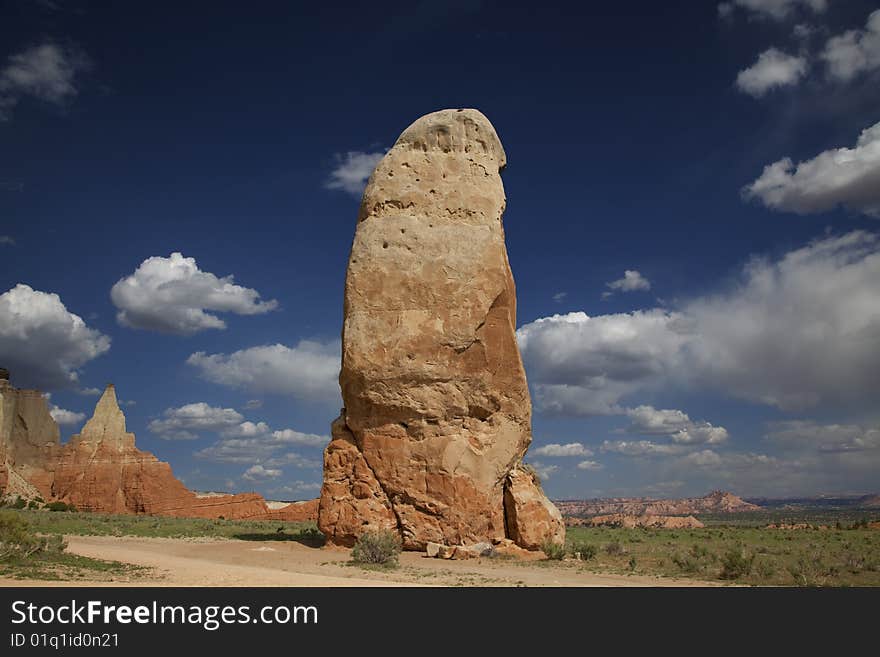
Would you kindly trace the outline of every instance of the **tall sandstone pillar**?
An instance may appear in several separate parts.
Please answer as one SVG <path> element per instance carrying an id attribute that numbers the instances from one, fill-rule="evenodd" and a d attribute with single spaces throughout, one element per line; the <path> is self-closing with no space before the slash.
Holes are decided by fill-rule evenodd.
<path id="1" fill-rule="evenodd" d="M 399 532 L 406 549 L 421 549 L 428 542 L 456 545 L 510 538 L 523 547 L 536 550 L 546 540 L 559 543 L 565 539 L 561 516 L 520 463 L 531 441 L 531 402 L 515 335 L 516 292 L 506 252 L 502 219 L 506 201 L 500 174 L 507 159 L 492 124 L 479 110 L 442 110 L 422 117 L 406 129 L 373 172 L 363 196 L 346 277 L 340 382 L 345 409 L 332 426 L 332 439 L 324 453 L 324 480 L 319 508 L 319 526 L 331 543 L 350 545 L 366 530 L 389 529 Z"/>

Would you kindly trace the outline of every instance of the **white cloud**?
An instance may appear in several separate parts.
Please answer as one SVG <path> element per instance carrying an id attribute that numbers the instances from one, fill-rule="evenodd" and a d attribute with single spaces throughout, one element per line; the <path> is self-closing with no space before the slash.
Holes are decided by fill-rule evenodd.
<path id="1" fill-rule="evenodd" d="M 242 475 L 243 479 L 251 481 L 264 481 L 268 479 L 274 479 L 280 477 L 283 472 L 279 469 L 266 468 L 260 464 L 256 464 L 247 469 Z"/>
<path id="2" fill-rule="evenodd" d="M 144 260 L 132 274 L 119 280 L 111 289 L 111 299 L 118 310 L 117 319 L 122 326 L 168 333 L 190 335 L 206 329 L 225 329 L 226 325 L 222 319 L 206 311 L 229 312 L 241 315 L 261 314 L 276 309 L 278 304 L 276 300 L 260 301 L 259 291 L 233 284 L 233 275 L 220 278 L 209 272 L 201 271 L 194 258 L 185 258 L 180 252 L 174 252 L 168 258 L 156 256 Z"/>
<path id="3" fill-rule="evenodd" d="M 769 440 L 786 447 L 792 447 L 802 449 L 809 448 L 824 452 L 859 452 L 869 450 L 880 450 L 880 428 L 868 428 L 858 425 L 820 424 L 812 420 L 793 420 L 770 423 L 770 430 L 765 437 Z"/>
<path id="4" fill-rule="evenodd" d="M 226 354 L 207 355 L 203 352 L 194 353 L 187 360 L 188 364 L 199 369 L 201 377 L 214 383 L 255 392 L 289 395 L 303 399 L 336 403 L 340 400 L 338 377 L 340 366 L 340 344 L 338 340 L 327 343 L 308 340 L 302 340 L 293 348 L 281 344 L 258 346 Z"/>
<path id="5" fill-rule="evenodd" d="M 271 489 L 267 492 L 274 497 L 296 497 L 305 494 L 313 494 L 321 489 L 322 484 L 319 482 L 306 482 L 299 480 L 281 487 Z"/>
<path id="6" fill-rule="evenodd" d="M 360 197 L 370 176 L 378 163 L 384 156 L 386 152 L 369 152 L 351 151 L 344 154 L 336 154 L 337 166 L 331 173 L 329 178 L 325 185 L 327 189 L 338 189 Z"/>
<path id="7" fill-rule="evenodd" d="M 617 291 L 623 292 L 644 291 L 650 290 L 651 286 L 650 282 L 637 270 L 625 270 L 623 277 L 612 282 L 606 283 L 606 286 L 612 290 L 611 292 L 604 292 L 601 298 L 607 298 Z"/>
<path id="8" fill-rule="evenodd" d="M 551 443 L 538 448 L 530 450 L 533 455 L 552 457 L 571 457 L 580 456 L 587 457 L 592 456 L 592 451 L 586 448 L 580 443 L 571 443 L 563 444 Z"/>
<path id="9" fill-rule="evenodd" d="M 639 392 L 662 387 L 714 389 L 729 395 L 788 410 L 818 405 L 831 408 L 876 407 L 876 372 L 880 371 L 880 243 L 876 234 L 857 231 L 841 236 L 830 236 L 784 254 L 779 259 L 754 258 L 744 267 L 739 282 L 722 292 L 683 302 L 680 311 L 655 310 L 591 317 L 582 312 L 539 319 L 518 329 L 517 335 L 538 408 L 544 411 L 575 415 L 623 413 L 622 400 Z M 719 440 L 719 432 L 706 423 L 695 424 L 703 430 L 702 438 Z M 694 442 L 693 430 L 678 440 Z"/>
<path id="10" fill-rule="evenodd" d="M 101 389 L 94 387 L 85 387 L 87 388 L 82 388 L 75 390 L 76 393 L 85 396 L 97 396 L 101 395 L 103 391 Z"/>
<path id="11" fill-rule="evenodd" d="M 627 409 L 626 413 L 632 421 L 627 430 L 632 433 L 647 435 L 662 435 L 669 436 L 673 442 L 683 444 L 699 444 L 703 443 L 714 444 L 726 441 L 729 436 L 727 430 L 722 427 L 716 427 L 705 421 L 695 422 L 683 411 L 671 409 L 659 409 L 646 405 L 642 405 L 635 408 Z"/>
<path id="12" fill-rule="evenodd" d="M 552 474 L 558 470 L 560 466 L 554 465 L 547 465 L 536 461 L 528 463 L 534 470 L 540 480 L 545 481 L 550 478 Z"/>
<path id="13" fill-rule="evenodd" d="M 557 303 L 561 303 L 567 297 L 568 293 L 566 292 L 557 292 L 559 293 L 555 293 L 552 297 L 553 301 Z"/>
<path id="14" fill-rule="evenodd" d="M 283 444 L 292 444 L 303 445 L 313 447 L 323 447 L 329 443 L 329 437 L 323 435 L 309 434 L 296 431 L 292 429 L 275 430 L 272 434 L 273 441 Z"/>
<path id="15" fill-rule="evenodd" d="M 870 72 L 880 68 L 880 8 L 870 14 L 864 30 L 850 30 L 838 36 L 833 37 L 828 40 L 820 57 L 826 64 L 829 77 L 834 80 L 842 82 L 848 82 L 860 74 Z"/>
<path id="16" fill-rule="evenodd" d="M 685 451 L 685 447 L 681 445 L 674 445 L 658 443 L 646 440 L 630 441 L 623 440 L 609 441 L 607 440 L 602 443 L 601 451 L 616 453 L 626 456 L 662 456 L 680 454 Z"/>
<path id="17" fill-rule="evenodd" d="M 54 421 L 59 425 L 75 425 L 84 422 L 86 418 L 86 413 L 76 412 L 60 408 L 54 404 L 50 406 L 50 414 Z"/>
<path id="18" fill-rule="evenodd" d="M 5 235 L 0 235 L 0 245 L 6 245 L 13 246 L 16 244 L 15 240 L 11 236 Z"/>
<path id="19" fill-rule="evenodd" d="M 742 9 L 751 17 L 781 21 L 786 19 L 795 11 L 801 9 L 808 9 L 816 13 L 824 12 L 827 8 L 828 4 L 827 0 L 729 0 L 718 4 L 719 15 L 723 18 L 731 16 L 736 8 Z"/>
<path id="20" fill-rule="evenodd" d="M 87 326 L 81 317 L 68 311 L 57 294 L 40 292 L 22 283 L 0 295 L 0 363 L 11 372 L 14 382 L 20 387 L 34 387 L 44 390 L 71 386 L 77 382 L 79 368 L 110 349 L 110 338 Z"/>
<path id="21" fill-rule="evenodd" d="M 880 243 L 876 234 L 858 231 L 841 236 L 830 236 L 784 254 L 778 261 L 755 257 L 744 269 L 740 283 L 724 293 L 694 300 L 685 309 L 696 330 L 688 346 L 683 375 L 699 386 L 719 389 L 731 395 L 789 410 L 819 405 L 834 408 L 876 407 L 876 374 L 880 369 Z"/>
<path id="22" fill-rule="evenodd" d="M 233 426 L 221 429 L 220 433 L 223 437 L 238 438 L 243 438 L 259 436 L 265 436 L 272 430 L 267 423 L 261 421 L 256 423 L 250 421 L 246 421 Z"/>
<path id="23" fill-rule="evenodd" d="M 165 410 L 162 419 L 155 419 L 149 423 L 148 428 L 151 432 L 166 440 L 193 440 L 199 437 L 198 432 L 223 432 L 228 431 L 237 432 L 242 425 L 243 416 L 232 408 L 213 407 L 204 402 L 188 404 L 177 408 L 170 408 Z"/>
<path id="24" fill-rule="evenodd" d="M 683 316 L 660 309 L 591 317 L 581 311 L 539 319 L 518 329 L 517 338 L 539 408 L 561 414 L 587 415 L 596 414 L 616 414 L 624 411 L 617 404 L 620 399 L 643 386 L 646 380 L 659 377 L 674 370 L 681 348 L 689 338 Z"/>
<path id="25" fill-rule="evenodd" d="M 263 401 L 258 399 L 253 399 L 248 401 L 244 404 L 244 408 L 248 410 L 256 410 L 262 408 L 263 404 Z"/>
<path id="26" fill-rule="evenodd" d="M 627 409 L 626 413 L 632 422 L 628 430 L 633 433 L 648 435 L 670 435 L 688 427 L 692 424 L 688 415 L 682 411 L 673 409 L 657 409 L 649 405 L 641 405 L 634 408 Z"/>
<path id="27" fill-rule="evenodd" d="M 585 460 L 578 463 L 577 468 L 581 470 L 592 471 L 597 471 L 603 469 L 604 467 L 603 465 L 595 461 L 591 460 Z"/>
<path id="28" fill-rule="evenodd" d="M 708 449 L 691 453 L 684 458 L 688 462 L 698 466 L 719 466 L 722 462 L 721 457 L 714 451 Z"/>
<path id="29" fill-rule="evenodd" d="M 822 152 L 814 158 L 794 164 L 790 158 L 786 157 L 765 167 L 760 177 L 742 189 L 746 199 L 757 198 L 770 209 L 806 214 L 828 211 L 839 205 L 875 217 L 880 217 L 880 121 L 861 133 L 854 148 L 843 147 Z"/>
<path id="30" fill-rule="evenodd" d="M 761 54 L 753 65 L 739 72 L 736 81 L 737 87 L 743 92 L 755 97 L 761 97 L 771 90 L 781 87 L 795 85 L 807 72 L 808 66 L 805 58 L 784 53 L 774 48 L 770 48 Z"/>
<path id="31" fill-rule="evenodd" d="M 13 110 L 23 98 L 30 97 L 55 105 L 63 105 L 79 93 L 75 83 L 75 78 L 78 73 L 87 67 L 87 60 L 80 54 L 52 43 L 45 43 L 27 49 L 9 57 L 7 64 L 0 71 L 0 121 L 9 120 Z"/>

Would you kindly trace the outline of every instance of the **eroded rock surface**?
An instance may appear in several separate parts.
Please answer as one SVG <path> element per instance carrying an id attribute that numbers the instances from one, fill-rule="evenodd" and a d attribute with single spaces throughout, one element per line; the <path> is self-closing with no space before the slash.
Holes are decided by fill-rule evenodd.
<path id="1" fill-rule="evenodd" d="M 507 159 L 492 124 L 478 111 L 469 109 L 437 111 L 418 120 L 405 131 L 375 169 L 363 197 L 348 267 L 345 290 L 341 386 L 345 409 L 333 426 L 333 439 L 326 450 L 318 525 L 332 543 L 351 545 L 363 531 L 386 528 L 398 530 L 406 549 L 423 549 L 428 542 L 457 546 L 508 538 L 509 519 L 505 515 L 505 492 L 531 441 L 531 406 L 525 375 L 515 339 L 515 287 L 506 252 L 502 219 L 506 201 L 500 173 Z M 530 507 L 528 545 L 539 537 L 558 541 L 564 529 L 558 513 L 537 487 L 530 493 L 544 502 Z M 524 530 L 509 535 L 518 542 L 528 533 Z"/>
<path id="2" fill-rule="evenodd" d="M 0 495 L 19 495 L 26 499 L 40 498 L 46 501 L 62 501 L 82 510 L 97 512 L 209 518 L 295 520 L 314 512 L 315 502 L 307 506 L 291 505 L 270 509 L 262 497 L 255 493 L 231 495 L 198 496 L 175 477 L 169 464 L 158 460 L 154 455 L 135 447 L 135 435 L 127 431 L 124 415 L 118 404 L 114 387 L 109 384 L 97 404 L 93 415 L 80 432 L 63 445 L 59 443 L 59 430 L 49 411 L 44 395 L 39 391 L 14 389 L 7 380 L 0 378 Z"/>

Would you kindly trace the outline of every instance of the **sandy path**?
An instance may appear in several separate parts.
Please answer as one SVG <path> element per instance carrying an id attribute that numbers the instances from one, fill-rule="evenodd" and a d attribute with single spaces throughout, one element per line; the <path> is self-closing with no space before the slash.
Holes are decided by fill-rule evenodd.
<path id="1" fill-rule="evenodd" d="M 330 587 L 363 586 L 641 586 L 711 586 L 716 584 L 686 579 L 681 580 L 637 575 L 596 574 L 577 565 L 493 560 L 449 561 L 426 558 L 417 553 L 404 553 L 401 557 L 401 567 L 391 572 L 375 572 L 348 565 L 349 557 L 347 550 L 311 548 L 298 542 L 70 536 L 68 551 L 79 555 L 145 566 L 154 569 L 148 576 L 129 581 L 97 580 L 61 583 L 0 579 L 0 586 L 47 585 L 190 586 L 309 586 Z"/>

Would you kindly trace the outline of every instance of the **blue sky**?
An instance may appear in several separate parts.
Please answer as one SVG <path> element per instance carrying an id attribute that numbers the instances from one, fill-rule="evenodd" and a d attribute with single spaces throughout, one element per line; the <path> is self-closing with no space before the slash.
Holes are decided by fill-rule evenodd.
<path id="1" fill-rule="evenodd" d="M 47 390 L 66 437 L 77 430 L 106 382 L 114 382 L 138 445 L 167 460 L 190 487 L 257 492 L 276 498 L 312 498 L 320 481 L 321 448 L 340 403 L 336 382 L 344 275 L 361 189 L 376 159 L 417 116 L 446 107 L 477 107 L 491 119 L 507 151 L 505 230 L 518 293 L 518 333 L 535 405 L 533 446 L 529 454 L 552 497 L 700 494 L 719 486 L 750 496 L 877 491 L 880 487 L 880 17 L 875 2 L 824 0 L 735 0 L 719 3 L 522 4 L 480 2 L 359 4 L 301 8 L 285 2 L 244 9 L 239 2 L 184 8 L 14 0 L 0 6 L 0 364 L 12 368 L 14 384 Z"/>

